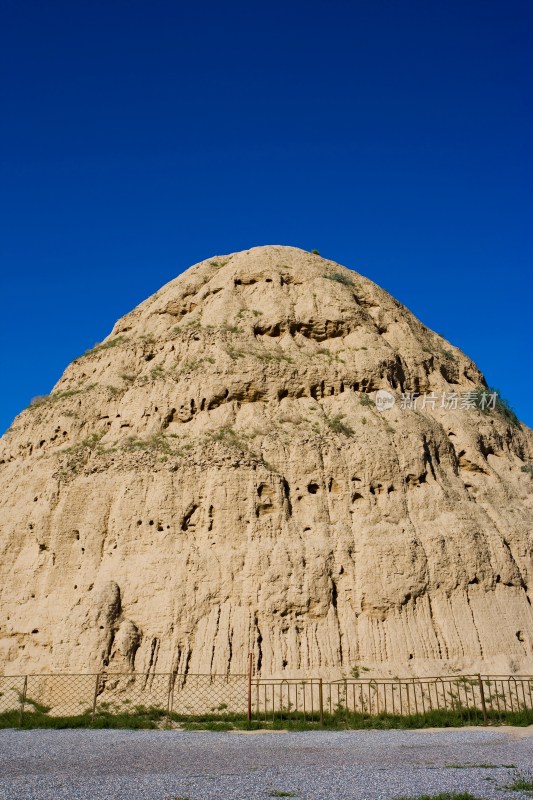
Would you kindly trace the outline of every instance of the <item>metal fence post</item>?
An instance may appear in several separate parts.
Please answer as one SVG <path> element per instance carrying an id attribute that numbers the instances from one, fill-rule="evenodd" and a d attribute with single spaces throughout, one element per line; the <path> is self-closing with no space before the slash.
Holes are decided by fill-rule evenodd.
<path id="1" fill-rule="evenodd" d="M 250 651 L 249 655 L 248 666 L 248 678 L 247 701 L 247 718 L 249 724 L 251 722 L 252 714 L 252 681 L 253 659 L 253 655 Z"/>
<path id="2" fill-rule="evenodd" d="M 91 724 L 93 724 L 95 716 L 96 710 L 97 699 L 99 690 L 100 682 L 100 672 L 96 676 L 95 688 L 94 689 L 92 708 L 91 717 Z"/>
<path id="3" fill-rule="evenodd" d="M 169 676 L 168 690 L 167 705 L 167 726 L 170 727 L 171 721 L 171 717 L 173 706 L 173 693 L 176 674 L 172 673 Z"/>
<path id="4" fill-rule="evenodd" d="M 488 718 L 486 704 L 483 682 L 480 674 L 478 674 L 478 679 L 480 691 L 480 695 L 483 715 L 484 721 L 486 723 L 488 722 Z"/>
<path id="5" fill-rule="evenodd" d="M 19 723 L 19 727 L 22 727 L 23 719 L 24 707 L 26 699 L 27 694 L 27 690 L 28 676 L 24 676 L 24 682 L 22 692 L 20 696 L 20 700 Z"/>
<path id="6" fill-rule="evenodd" d="M 346 677 L 344 680 L 344 695 L 343 699 L 344 707 L 344 717 L 345 721 L 347 720 L 348 716 L 348 685 Z"/>
<path id="7" fill-rule="evenodd" d="M 323 680 L 321 677 L 319 680 L 319 705 L 320 721 L 320 725 L 322 728 L 324 724 L 323 701 Z"/>

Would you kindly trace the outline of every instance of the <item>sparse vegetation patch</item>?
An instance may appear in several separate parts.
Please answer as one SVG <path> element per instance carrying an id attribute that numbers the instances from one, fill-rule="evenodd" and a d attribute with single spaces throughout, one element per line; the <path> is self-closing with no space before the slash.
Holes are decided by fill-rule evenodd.
<path id="1" fill-rule="evenodd" d="M 150 451 L 168 454 L 172 453 L 172 449 L 166 437 L 163 433 L 157 433 L 145 439 L 143 439 L 136 437 L 128 437 L 124 444 L 124 449 L 131 451 Z"/>
<path id="2" fill-rule="evenodd" d="M 518 791 L 533 792 L 533 773 L 529 772 L 526 773 L 521 771 L 518 771 L 512 783 L 504 787 L 507 789 Z"/>
<path id="3" fill-rule="evenodd" d="M 354 665 L 350 671 L 350 676 L 356 680 L 360 678 L 364 672 L 369 672 L 369 668 L 362 665 Z"/>
<path id="4" fill-rule="evenodd" d="M 150 371 L 150 376 L 153 381 L 157 380 L 165 376 L 165 372 L 164 368 L 160 365 L 157 366 L 153 367 Z"/>
<path id="5" fill-rule="evenodd" d="M 437 710 L 407 716 L 387 714 L 373 715 L 365 713 L 353 713 L 340 709 L 324 714 L 322 722 L 317 711 L 304 713 L 286 709 L 278 711 L 274 717 L 259 715 L 248 722 L 246 715 L 224 711 L 201 714 L 180 714 L 155 707 L 134 706 L 125 711 L 103 703 L 99 704 L 93 721 L 92 714 L 88 710 L 74 717 L 61 717 L 49 714 L 47 707 L 25 701 L 32 706 L 31 711 L 24 713 L 21 726 L 19 709 L 0 713 L 0 728 L 65 728 L 69 727 L 122 728 L 160 728 L 169 723 L 188 730 L 256 730 L 260 729 L 283 730 L 368 730 L 413 729 L 459 727 L 485 724 L 481 711 L 472 712 L 468 723 L 460 710 Z M 489 715 L 489 720 L 495 724 L 530 725 L 533 721 L 533 711 Z M 510 785 L 505 788 L 529 791 L 533 790 L 533 775 L 522 772 L 516 772 Z M 514 769 L 513 765 L 470 764 L 463 767 L 484 769 L 501 768 Z M 445 795 L 424 796 L 432 799 L 449 797 Z M 464 768 L 460 765 L 447 765 L 451 768 Z M 448 795 L 456 800 L 463 795 Z"/>
<path id="6" fill-rule="evenodd" d="M 473 390 L 472 397 L 474 399 L 476 407 L 483 413 L 491 413 L 492 410 L 489 406 L 487 397 L 496 394 L 495 410 L 509 423 L 514 427 L 521 428 L 521 423 L 507 400 L 500 395 L 499 391 L 491 387 L 485 387 L 481 386 Z"/>
<path id="7" fill-rule="evenodd" d="M 404 796 L 397 798 L 397 800 L 480 800 L 480 799 L 468 792 L 463 792 L 459 793 L 453 792 L 444 792 L 439 794 L 431 795 L 426 794 L 408 797 Z"/>
<path id="8" fill-rule="evenodd" d="M 39 408 L 82 393 L 90 390 L 94 388 L 97 384 L 91 384 L 85 387 L 74 389 L 55 392 L 48 395 L 42 395 L 35 397 L 32 399 L 28 408 Z"/>
<path id="9" fill-rule="evenodd" d="M 442 352 L 445 357 L 446 358 L 450 360 L 456 360 L 456 356 L 455 356 L 454 352 L 448 349 L 444 349 Z"/>
<path id="10" fill-rule="evenodd" d="M 97 354 L 97 353 L 108 349 L 113 348 L 127 340 L 125 336 L 118 336 L 106 342 L 97 344 L 92 348 L 89 349 L 77 358 L 81 358 Z"/>
<path id="11" fill-rule="evenodd" d="M 332 416 L 326 416 L 326 421 L 332 431 L 339 433 L 349 436 L 353 435 L 354 431 L 348 424 L 344 422 L 345 415 L 341 414 L 337 414 Z"/>
<path id="12" fill-rule="evenodd" d="M 328 279 L 347 286 L 353 287 L 355 284 L 353 280 L 350 276 L 340 272 L 336 272 L 332 273 L 328 273 L 323 276 Z"/>
<path id="13" fill-rule="evenodd" d="M 67 454 L 74 453 L 78 453 L 84 450 L 93 450 L 100 453 L 104 452 L 104 447 L 99 443 L 105 434 L 105 430 L 104 432 L 93 433 L 80 442 L 62 450 L 62 452 Z"/>
<path id="14" fill-rule="evenodd" d="M 215 365 L 216 361 L 213 357 L 202 357 L 197 359 L 192 359 L 185 361 L 181 367 L 180 366 L 179 372 L 190 372 L 195 371 L 199 369 L 203 366 L 207 364 Z"/>

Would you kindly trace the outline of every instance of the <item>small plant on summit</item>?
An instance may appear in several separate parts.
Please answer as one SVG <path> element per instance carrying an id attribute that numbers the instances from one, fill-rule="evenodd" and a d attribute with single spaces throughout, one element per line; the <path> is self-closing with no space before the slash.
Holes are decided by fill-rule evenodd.
<path id="1" fill-rule="evenodd" d="M 320 253 L 317 249 L 314 249 L 310 252 L 315 255 L 320 255 Z"/>

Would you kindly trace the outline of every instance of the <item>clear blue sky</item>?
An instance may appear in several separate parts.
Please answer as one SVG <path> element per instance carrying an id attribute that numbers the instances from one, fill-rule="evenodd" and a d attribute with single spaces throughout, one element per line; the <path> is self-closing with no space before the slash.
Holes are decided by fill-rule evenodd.
<path id="1" fill-rule="evenodd" d="M 510 401 L 521 418 L 533 426 L 532 313 L 532 74 L 533 4 L 518 0 L 346 0 L 342 2 L 196 3 L 129 0 L 3 0 L 0 25 L 1 112 L 0 239 L 2 310 L 0 432 L 35 395 L 48 393 L 70 360 L 107 335 L 115 320 L 192 263 L 211 256 L 264 244 L 287 244 L 311 249 L 360 271 L 390 291 L 429 326 L 463 349 Z"/>

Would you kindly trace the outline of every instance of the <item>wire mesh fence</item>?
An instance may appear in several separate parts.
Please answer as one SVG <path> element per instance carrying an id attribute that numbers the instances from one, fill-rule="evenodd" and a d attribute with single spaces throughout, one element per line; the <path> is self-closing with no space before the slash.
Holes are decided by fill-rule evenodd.
<path id="1" fill-rule="evenodd" d="M 92 713 L 136 714 L 145 709 L 159 709 L 168 714 L 171 677 L 167 674 L 117 673 L 102 673 L 93 679 L 94 695 Z"/>
<path id="2" fill-rule="evenodd" d="M 24 690 L 26 680 L 25 676 L 7 676 L 5 677 L 0 677 L 0 713 L 19 709 Z"/>
<path id="3" fill-rule="evenodd" d="M 0 676 L 0 713 L 22 721 L 28 717 L 85 718 L 88 724 L 105 715 L 125 715 L 132 718 L 149 712 L 163 723 L 197 718 L 226 719 L 231 716 L 252 721 L 300 720 L 322 724 L 329 719 L 348 720 L 357 718 L 410 717 L 446 711 L 465 723 L 505 721 L 510 715 L 533 711 L 533 676 L 490 676 L 474 675 L 414 678 L 324 680 L 320 678 L 271 678 L 254 676 L 252 668 L 247 675 L 220 675 L 132 673 L 62 674 L 15 676 Z"/>
<path id="4" fill-rule="evenodd" d="M 172 687 L 170 702 L 171 713 L 182 716 L 209 715 L 247 714 L 248 700 L 247 675 L 176 675 Z"/>
<path id="5" fill-rule="evenodd" d="M 25 693 L 21 699 L 23 713 L 50 713 L 55 716 L 73 716 L 87 713 L 92 707 L 95 688 L 95 676 L 86 675 L 52 674 L 50 675 L 28 675 L 26 679 Z"/>

